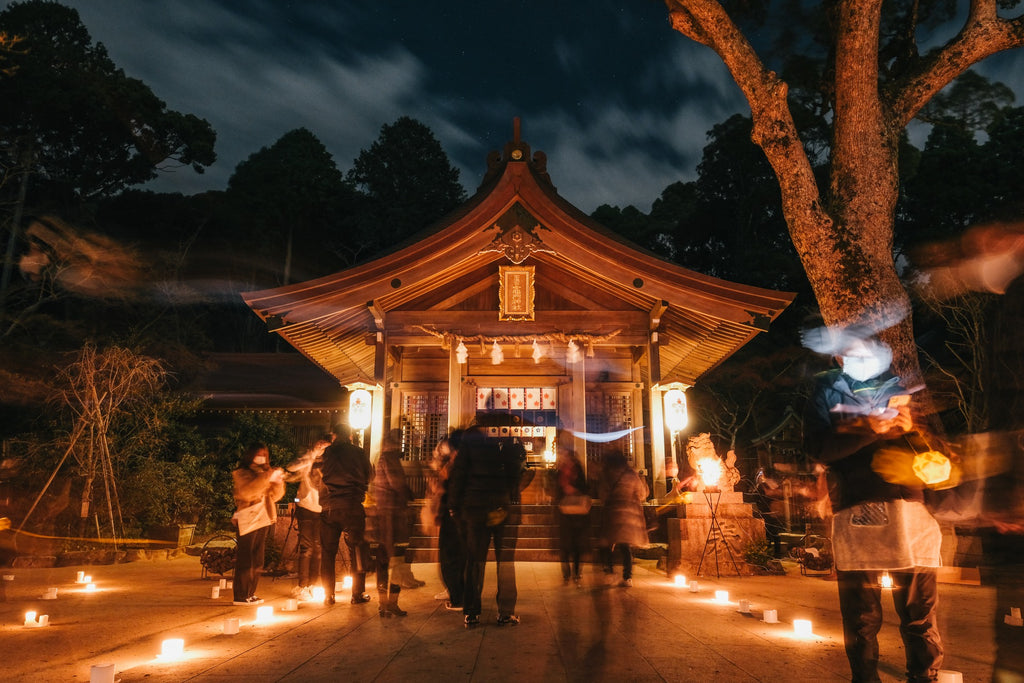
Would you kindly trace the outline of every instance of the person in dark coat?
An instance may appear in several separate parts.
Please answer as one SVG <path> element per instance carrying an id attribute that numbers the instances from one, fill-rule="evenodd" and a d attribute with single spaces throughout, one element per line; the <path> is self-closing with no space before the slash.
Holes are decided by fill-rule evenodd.
<path id="1" fill-rule="evenodd" d="M 466 628 L 478 625 L 482 608 L 481 601 L 488 550 L 493 541 L 497 564 L 498 584 L 497 589 L 498 625 L 519 624 L 519 617 L 514 614 L 517 597 L 514 560 L 515 540 L 513 522 L 510 518 L 512 501 L 518 498 L 521 462 L 515 448 L 501 448 L 496 442 L 488 440 L 482 428 L 478 426 L 467 430 L 463 435 L 454 461 L 449 492 L 449 506 L 463 533 L 468 557 L 463 598 L 463 611 Z"/>
<path id="2" fill-rule="evenodd" d="M 441 440 L 435 448 L 433 465 L 437 475 L 430 498 L 431 522 L 436 526 L 438 533 L 438 557 L 440 574 L 447 593 L 445 604 L 446 609 L 461 611 L 465 589 L 466 555 L 465 542 L 454 518 L 449 513 L 449 492 L 452 469 L 462 435 L 462 430 L 453 430 L 449 436 Z"/>
<path id="3" fill-rule="evenodd" d="M 560 555 L 563 583 L 568 585 L 571 577 L 577 587 L 582 587 L 581 570 L 581 560 L 588 544 L 590 532 L 589 498 L 587 480 L 581 463 L 568 443 L 569 434 L 559 435 L 556 450 L 554 500 L 559 527 Z M 585 503 L 579 507 L 569 507 L 570 503 L 574 505 Z"/>
<path id="4" fill-rule="evenodd" d="M 916 427 L 907 402 L 910 393 L 889 370 L 892 356 L 888 346 L 873 336 L 864 336 L 851 329 L 830 334 L 836 340 L 831 352 L 840 366 L 817 376 L 815 387 L 804 416 L 805 450 L 810 457 L 827 466 L 833 520 L 832 539 L 846 652 L 854 681 L 878 681 L 879 648 L 877 638 L 882 622 L 880 575 L 887 571 L 893 580 L 892 595 L 905 648 L 908 682 L 936 681 L 944 653 L 937 625 L 937 568 L 940 564 L 941 530 L 924 505 L 923 482 L 892 481 L 883 476 L 879 465 L 888 453 L 911 452 Z"/>
<path id="5" fill-rule="evenodd" d="M 321 471 L 322 490 L 320 494 L 321 516 L 321 577 L 325 592 L 324 605 L 335 605 L 335 570 L 336 558 L 342 536 L 347 547 L 353 572 L 352 605 L 369 602 L 370 596 L 365 592 L 366 574 L 370 566 L 369 545 L 365 539 L 366 519 L 364 503 L 372 469 L 368 455 L 351 441 L 351 430 L 346 426 L 335 427 L 336 440 L 323 453 Z"/>
<path id="6" fill-rule="evenodd" d="M 389 559 L 396 554 L 396 545 L 408 541 L 408 523 L 407 506 L 413 495 L 407 483 L 402 464 L 401 441 L 401 430 L 394 429 L 385 437 L 381 454 L 376 464 L 373 491 L 376 510 L 375 531 L 377 538 L 377 588 L 380 600 L 379 615 L 383 618 L 395 616 L 406 616 L 407 612 L 398 606 L 398 597 L 402 587 L 391 580 L 389 573 Z"/>
<path id="7" fill-rule="evenodd" d="M 621 450 L 614 450 L 605 456 L 599 484 L 599 494 L 602 506 L 601 544 L 604 554 L 605 573 L 613 574 L 613 554 L 617 549 L 621 557 L 623 566 L 620 586 L 632 587 L 632 547 L 646 545 L 648 541 L 643 505 L 649 491 L 645 482 L 632 468 Z"/>

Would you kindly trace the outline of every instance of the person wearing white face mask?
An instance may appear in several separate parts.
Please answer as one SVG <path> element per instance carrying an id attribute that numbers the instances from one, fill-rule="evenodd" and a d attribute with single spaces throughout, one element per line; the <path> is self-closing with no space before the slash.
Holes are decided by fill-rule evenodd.
<path id="1" fill-rule="evenodd" d="M 919 438 L 910 409 L 910 393 L 889 370 L 893 352 L 876 337 L 848 329 L 809 337 L 818 344 L 805 342 L 811 349 L 833 354 L 839 367 L 819 374 L 804 416 L 804 443 L 806 455 L 826 466 L 833 513 L 832 539 L 846 652 L 854 681 L 878 682 L 878 635 L 882 622 L 880 574 L 887 572 L 893 579 L 892 595 L 905 648 L 907 681 L 936 681 L 944 653 L 936 621 L 937 593 L 936 569 L 940 564 L 941 530 L 924 505 L 923 482 L 894 481 L 881 475 L 880 459 L 887 453 L 905 451 Z M 835 340 L 830 349 L 821 341 Z"/>
<path id="2" fill-rule="evenodd" d="M 242 456 L 239 467 L 232 472 L 234 501 L 237 511 L 233 519 L 238 529 L 238 534 L 233 581 L 233 605 L 258 605 L 264 601 L 255 595 L 260 572 L 263 568 L 267 535 L 277 519 L 276 503 L 284 494 L 285 487 L 282 468 L 272 468 L 269 463 L 269 450 L 265 444 L 255 443 L 248 447 Z"/>

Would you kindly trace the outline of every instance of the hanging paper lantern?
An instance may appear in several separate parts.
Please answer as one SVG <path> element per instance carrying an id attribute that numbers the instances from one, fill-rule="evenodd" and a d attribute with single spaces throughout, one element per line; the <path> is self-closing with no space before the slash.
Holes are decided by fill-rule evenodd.
<path id="1" fill-rule="evenodd" d="M 672 389 L 664 393 L 664 400 L 665 422 L 669 430 L 674 433 L 681 431 L 687 426 L 688 420 L 687 408 L 685 394 L 682 390 L 676 389 Z"/>
<path id="2" fill-rule="evenodd" d="M 349 423 L 351 428 L 358 431 L 370 427 L 371 417 L 372 395 L 365 389 L 355 389 L 350 393 L 349 400 Z"/>
<path id="3" fill-rule="evenodd" d="M 578 346 L 574 340 L 570 339 L 567 346 L 567 363 L 577 363 L 580 359 L 580 352 Z"/>

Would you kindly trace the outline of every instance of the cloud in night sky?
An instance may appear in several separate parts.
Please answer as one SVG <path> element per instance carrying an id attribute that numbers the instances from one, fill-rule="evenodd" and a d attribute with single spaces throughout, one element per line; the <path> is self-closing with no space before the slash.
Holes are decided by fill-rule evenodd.
<path id="1" fill-rule="evenodd" d="M 548 154 L 548 168 L 560 194 L 586 212 L 606 203 L 623 207 L 632 203 L 645 212 L 669 183 L 694 179 L 709 128 L 735 113 L 749 114 L 748 106 L 716 54 L 673 31 L 663 3 L 655 1 L 566 0 L 557 2 L 476 2 L 412 3 L 381 0 L 370 3 L 184 0 L 62 0 L 78 10 L 93 39 L 105 44 L 114 63 L 145 83 L 172 109 L 206 118 L 217 132 L 217 162 L 201 175 L 183 167 L 166 173 L 150 189 L 188 193 L 224 188 L 236 165 L 294 128 L 306 127 L 323 142 L 343 173 L 377 139 L 381 126 L 407 114 L 430 127 L 459 171 L 462 184 L 471 195 L 483 177 L 486 153 L 511 139 L 513 116 L 521 117 L 524 141 Z M 978 71 L 1024 92 L 1024 56 L 1019 52 L 994 59 Z"/>

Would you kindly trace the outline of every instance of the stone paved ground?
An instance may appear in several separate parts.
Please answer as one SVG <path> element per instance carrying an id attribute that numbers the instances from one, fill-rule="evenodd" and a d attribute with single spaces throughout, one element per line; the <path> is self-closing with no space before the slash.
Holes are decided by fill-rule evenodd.
<path id="1" fill-rule="evenodd" d="M 646 562 L 637 570 L 633 589 L 613 586 L 588 566 L 583 589 L 563 586 L 557 563 L 518 563 L 520 626 L 499 628 L 494 622 L 494 568 L 488 567 L 482 627 L 464 629 L 461 614 L 447 611 L 433 597 L 441 588 L 432 565 L 414 565 L 414 570 L 428 585 L 401 593 L 401 605 L 410 612 L 406 618 L 381 620 L 375 602 L 354 607 L 345 600 L 330 608 L 304 603 L 296 613 L 281 612 L 293 581 L 262 577 L 259 592 L 276 611 L 271 624 L 254 625 L 255 607 L 232 607 L 228 590 L 220 600 L 209 597 L 215 579 L 203 579 L 195 556 L 163 561 L 142 561 L 119 565 L 2 570 L 15 576 L 0 607 L 0 652 L 4 681 L 89 681 L 91 665 L 114 662 L 120 681 L 539 681 L 848 681 L 833 581 L 801 575 L 793 564 L 785 577 L 701 578 L 699 594 L 678 589 Z M 941 624 L 948 652 L 945 668 L 962 672 L 965 681 L 991 681 L 995 652 L 996 591 L 988 586 L 941 585 Z M 883 681 L 901 681 L 903 653 L 889 603 L 881 641 Z M 185 656 L 173 663 L 157 658 L 163 638 L 184 638 Z M 48 614 L 51 626 L 33 629 L 22 626 L 26 609 Z M 90 595 L 74 583 L 77 569 L 92 575 L 98 590 Z M 798 618 L 812 619 L 813 636 L 795 637 L 791 621 Z M 238 635 L 223 635 L 222 626 L 227 617 L 239 617 L 242 626 Z M 761 619 L 763 609 L 776 609 L 780 624 L 764 624 Z M 717 604 L 714 590 L 729 590 L 731 604 Z M 57 600 L 38 599 L 50 585 L 58 588 Z M 739 598 L 751 602 L 749 615 L 737 611 Z"/>

